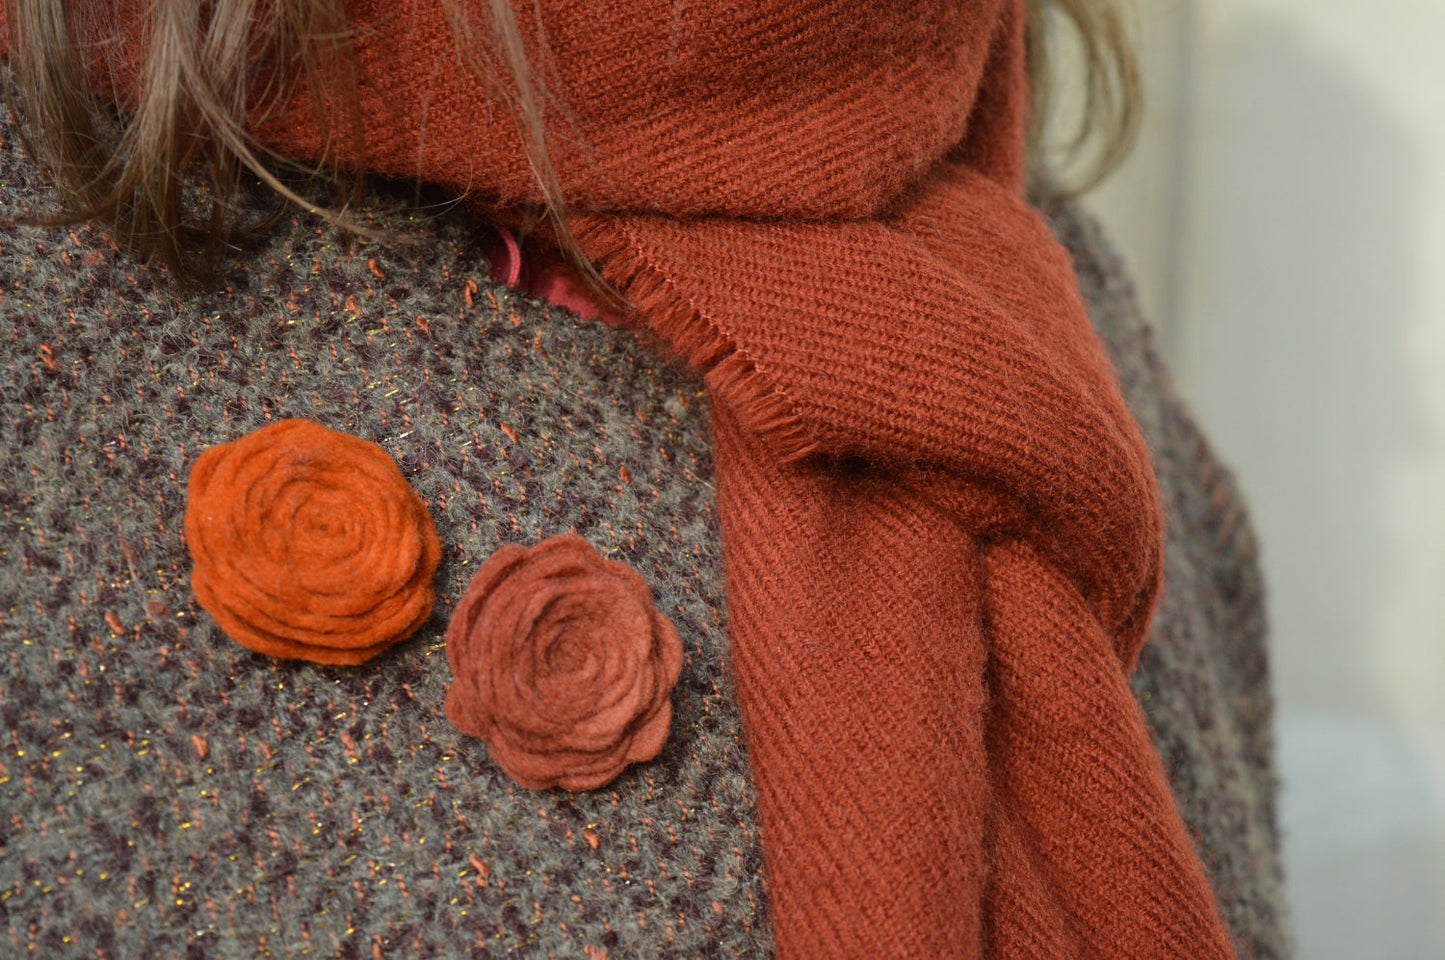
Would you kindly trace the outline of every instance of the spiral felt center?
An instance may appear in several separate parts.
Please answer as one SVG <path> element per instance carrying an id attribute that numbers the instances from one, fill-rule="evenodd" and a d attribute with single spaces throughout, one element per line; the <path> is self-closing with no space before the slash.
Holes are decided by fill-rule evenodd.
<path id="1" fill-rule="evenodd" d="M 575 623 L 562 623 L 557 638 L 549 647 L 545 665 L 548 673 L 553 674 L 574 675 L 584 671 L 591 656 L 591 645 L 585 633 L 586 629 L 585 624 Z"/>
<path id="2" fill-rule="evenodd" d="M 364 524 L 353 503 L 335 491 L 325 491 L 309 496 L 297 511 L 293 534 L 294 542 L 300 549 L 328 559 L 337 559 L 351 555 L 359 547 Z"/>

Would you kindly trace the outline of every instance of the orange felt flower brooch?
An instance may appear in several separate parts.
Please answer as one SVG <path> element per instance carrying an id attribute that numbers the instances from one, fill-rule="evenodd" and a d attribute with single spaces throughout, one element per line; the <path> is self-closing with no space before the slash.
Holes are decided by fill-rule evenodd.
<path id="1" fill-rule="evenodd" d="M 446 697 L 446 716 L 459 731 L 483 739 L 497 764 L 522 786 L 539 790 L 556 786 L 575 791 L 594 789 L 615 778 L 627 765 L 656 757 L 666 740 L 672 712 L 669 694 L 681 670 L 682 646 L 674 626 L 655 609 L 648 585 L 626 564 L 606 559 L 576 535 L 557 535 L 531 548 L 514 545 L 502 547 L 480 568 L 452 616 L 447 633 L 447 654 L 455 678 Z"/>
<path id="2" fill-rule="evenodd" d="M 360 664 L 409 636 L 427 620 L 435 602 L 431 582 L 440 558 L 440 544 L 425 503 L 409 486 L 394 461 L 376 444 L 336 432 L 307 420 L 285 420 L 202 453 L 189 476 L 185 532 L 194 563 L 192 585 L 198 600 L 228 635 L 245 646 L 270 656 L 332 664 Z"/>

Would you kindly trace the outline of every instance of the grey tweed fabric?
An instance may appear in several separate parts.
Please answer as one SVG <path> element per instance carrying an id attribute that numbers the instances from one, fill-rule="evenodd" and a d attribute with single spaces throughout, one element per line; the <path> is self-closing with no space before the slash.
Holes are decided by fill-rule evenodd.
<path id="1" fill-rule="evenodd" d="M 215 289 L 182 296 L 89 231 L 0 225 L 0 955 L 48 957 L 767 957 L 766 889 L 744 744 L 728 681 L 720 557 L 701 384 L 628 334 L 522 300 L 492 284 L 467 221 L 452 215 L 422 216 L 394 196 L 375 196 L 376 224 L 411 239 L 340 244 L 329 227 L 302 215 L 281 221 L 258 248 L 239 253 Z M 1136 685 L 1244 957 L 1286 956 L 1271 772 L 1268 681 L 1254 545 L 1234 488 L 1167 389 L 1121 273 L 1087 218 L 1066 206 L 1052 212 L 1156 454 L 1170 517 L 1167 594 Z M 273 661 L 230 642 L 193 600 L 182 528 L 186 474 L 200 451 L 285 417 L 304 417 L 382 444 L 429 505 L 444 545 L 437 612 L 415 637 L 362 668 Z M 686 645 L 671 738 L 662 755 L 596 792 L 539 794 L 515 786 L 444 719 L 446 616 L 475 569 L 502 543 L 530 543 L 570 528 L 643 574 Z M 7 122 L 0 122 L 0 218 L 46 208 L 51 202 Z"/>

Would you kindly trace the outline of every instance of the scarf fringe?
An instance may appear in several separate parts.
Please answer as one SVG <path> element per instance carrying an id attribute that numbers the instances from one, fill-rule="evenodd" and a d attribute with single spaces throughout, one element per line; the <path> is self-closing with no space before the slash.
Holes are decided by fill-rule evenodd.
<path id="1" fill-rule="evenodd" d="M 614 224 L 597 217 L 588 217 L 574 225 L 574 235 L 603 278 L 625 295 L 633 314 L 649 317 L 646 328 L 663 344 L 676 351 L 691 368 L 701 373 L 708 390 L 723 400 L 746 428 L 763 438 L 782 463 L 798 461 L 817 454 L 822 446 L 800 419 L 792 399 L 778 386 L 775 380 L 694 305 L 679 294 L 632 240 L 625 224 Z"/>

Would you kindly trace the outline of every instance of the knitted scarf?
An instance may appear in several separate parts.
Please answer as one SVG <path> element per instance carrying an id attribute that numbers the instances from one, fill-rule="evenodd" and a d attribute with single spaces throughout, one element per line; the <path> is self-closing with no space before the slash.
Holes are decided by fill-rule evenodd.
<path id="1" fill-rule="evenodd" d="M 548 95 L 552 158 L 580 247 L 632 304 L 632 317 L 700 370 L 711 393 L 733 661 L 759 803 L 778 957 L 1230 957 L 1232 949 L 1128 682 L 1161 583 L 1161 517 L 1148 458 L 1084 312 L 1066 255 L 1022 198 L 1026 82 L 1022 0 L 862 4 L 838 0 L 720 0 L 707 4 L 542 0 L 516 7 L 531 62 Z M 445 184 L 503 221 L 541 197 L 506 104 L 516 90 L 475 79 L 437 5 L 417 0 L 354 1 L 369 170 Z M 290 107 L 258 123 L 259 136 L 280 152 L 315 159 L 326 150 L 313 96 L 302 90 Z M 478 36 L 487 36 L 488 10 L 475 5 Z"/>

